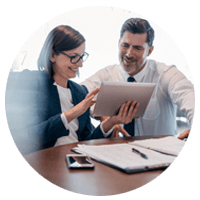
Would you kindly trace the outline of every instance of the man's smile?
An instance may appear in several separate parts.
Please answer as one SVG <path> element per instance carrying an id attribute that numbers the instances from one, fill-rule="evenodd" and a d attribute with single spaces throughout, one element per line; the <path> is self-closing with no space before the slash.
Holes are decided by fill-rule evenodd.
<path id="1" fill-rule="evenodd" d="M 130 64 L 136 61 L 137 60 L 132 57 L 130 57 L 124 56 L 123 59 L 124 62 L 128 64 Z"/>

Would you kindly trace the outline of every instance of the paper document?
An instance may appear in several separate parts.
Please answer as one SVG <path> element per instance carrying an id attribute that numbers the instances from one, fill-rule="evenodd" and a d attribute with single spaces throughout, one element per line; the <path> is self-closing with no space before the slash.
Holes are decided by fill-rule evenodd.
<path id="1" fill-rule="evenodd" d="M 108 165 L 119 169 L 128 173 L 132 173 L 142 171 L 147 171 L 153 169 L 161 168 L 165 168 L 169 166 L 174 160 L 177 157 L 175 156 L 165 154 L 139 146 L 134 144 L 136 141 L 135 142 L 118 144 L 104 145 L 98 145 L 94 146 L 88 145 L 77 145 L 79 146 L 73 149 L 76 152 L 87 154 L 89 156 L 93 159 Z M 151 142 L 155 143 L 154 146 L 160 146 L 156 143 L 160 143 L 160 139 L 156 139 L 154 140 L 146 141 L 146 144 L 148 141 L 148 146 L 151 146 Z M 146 159 L 133 151 L 132 148 L 133 148 L 142 153 L 146 155 L 148 159 Z M 173 141 L 167 138 L 166 138 L 165 142 L 169 142 Z M 146 140 L 141 140 L 137 142 L 142 142 Z M 175 142 L 172 146 L 176 145 Z M 176 150 L 177 154 L 178 150 Z M 163 142 L 162 139 L 161 142 Z M 169 143 L 168 146 L 170 146 Z"/>
<path id="2" fill-rule="evenodd" d="M 177 138 L 172 136 L 167 136 L 169 137 L 159 138 L 155 138 L 142 140 L 138 140 L 133 142 L 128 143 L 134 145 L 135 145 L 146 148 L 153 150 L 155 150 L 159 152 L 163 152 L 164 153 L 173 155 L 178 156 L 179 153 L 183 147 L 185 143 L 185 141 L 178 139 Z"/>

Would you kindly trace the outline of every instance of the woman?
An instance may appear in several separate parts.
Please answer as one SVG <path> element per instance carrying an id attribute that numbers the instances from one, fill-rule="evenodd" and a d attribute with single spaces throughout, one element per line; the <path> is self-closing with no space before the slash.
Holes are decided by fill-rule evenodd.
<path id="1" fill-rule="evenodd" d="M 13 95 L 14 113 L 12 117 L 18 120 L 11 132 L 20 151 L 25 154 L 45 148 L 51 147 L 55 145 L 60 145 L 85 140 L 103 138 L 109 136 L 112 131 L 112 127 L 116 124 L 125 123 L 129 123 L 133 118 L 138 106 L 135 102 L 126 102 L 121 107 L 118 115 L 109 118 L 105 121 L 93 131 L 90 119 L 89 107 L 95 103 L 94 95 L 98 93 L 99 89 L 94 89 L 89 95 L 85 86 L 81 86 L 69 79 L 76 77 L 79 67 L 82 67 L 83 62 L 87 57 L 88 55 L 85 51 L 85 39 L 80 33 L 69 26 L 62 25 L 57 27 L 51 31 L 47 37 L 40 54 L 38 61 L 38 65 L 39 71 L 34 71 L 24 70 L 21 74 Z"/>

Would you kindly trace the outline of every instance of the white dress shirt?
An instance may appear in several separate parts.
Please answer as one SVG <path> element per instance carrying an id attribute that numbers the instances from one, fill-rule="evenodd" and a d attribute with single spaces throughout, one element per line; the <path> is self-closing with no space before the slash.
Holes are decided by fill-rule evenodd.
<path id="1" fill-rule="evenodd" d="M 79 127 L 79 123 L 77 118 L 73 119 L 69 124 L 64 114 L 67 111 L 73 108 L 74 106 L 70 88 L 65 88 L 54 83 L 57 87 L 61 105 L 61 109 L 62 113 L 61 115 L 61 119 L 66 129 L 69 130 L 69 135 L 58 138 L 55 145 L 53 146 L 58 146 L 76 142 L 78 142 L 78 137 L 76 133 Z M 102 125 L 100 125 L 100 128 L 103 133 L 104 137 L 108 136 L 112 131 L 112 129 L 105 133 L 102 127 Z"/>
<path id="2" fill-rule="evenodd" d="M 177 135 L 176 118 L 176 104 L 181 111 L 185 113 L 191 124 L 194 113 L 194 88 L 192 84 L 174 65 L 168 66 L 162 63 L 159 63 L 153 60 L 147 60 L 146 66 L 139 73 L 134 76 L 136 82 L 149 83 L 156 83 L 156 87 L 143 117 L 135 120 L 135 135 Z M 125 82 L 129 76 L 123 69 L 120 65 L 111 65 L 100 70 L 80 84 L 85 85 L 88 89 L 90 91 L 100 86 L 101 82 L 106 81 L 121 82 Z"/>

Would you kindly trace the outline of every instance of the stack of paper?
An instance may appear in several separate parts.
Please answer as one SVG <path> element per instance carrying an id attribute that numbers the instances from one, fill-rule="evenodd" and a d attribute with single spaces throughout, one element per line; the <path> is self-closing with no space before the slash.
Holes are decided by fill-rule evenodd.
<path id="1" fill-rule="evenodd" d="M 164 137 L 166 138 L 135 141 L 134 142 L 118 144 L 104 145 L 93 146 L 89 145 L 80 145 L 72 150 L 77 152 L 86 154 L 95 160 L 119 169 L 127 173 L 132 173 L 142 171 L 147 171 L 153 169 L 167 168 L 174 160 L 178 154 L 183 146 L 185 142 L 173 137 Z M 137 150 L 141 153 L 146 155 L 148 159 L 146 159 L 139 154 L 134 152 L 133 148 Z M 156 150 L 151 150 L 152 147 L 155 147 L 155 149 L 160 149 L 158 150 L 163 152 L 161 153 Z M 167 150 L 167 152 L 164 151 Z M 167 153 L 170 152 L 170 154 Z"/>
<path id="2" fill-rule="evenodd" d="M 132 142 L 128 143 L 130 144 L 139 146 L 153 150 L 164 153 L 173 155 L 178 156 L 178 155 L 185 143 L 183 140 L 180 140 L 172 136 L 169 136 L 167 137 L 156 139 L 155 138 L 143 140 L 139 140 Z"/>

